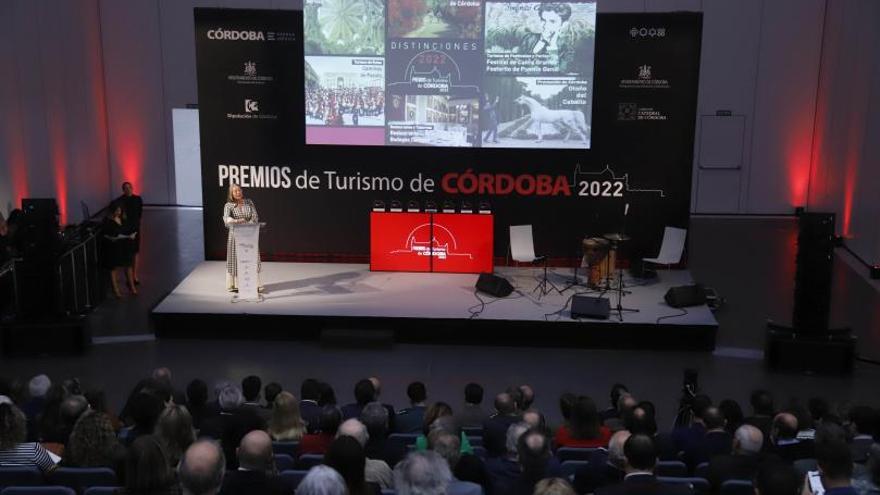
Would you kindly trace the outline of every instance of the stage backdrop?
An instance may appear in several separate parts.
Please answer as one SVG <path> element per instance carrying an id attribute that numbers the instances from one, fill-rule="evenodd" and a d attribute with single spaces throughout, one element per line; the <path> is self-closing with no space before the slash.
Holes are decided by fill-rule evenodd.
<path id="1" fill-rule="evenodd" d="M 268 226 L 262 237 L 263 260 L 367 260 L 371 209 L 374 201 L 427 204 L 488 204 L 495 215 L 495 256 L 503 259 L 508 249 L 508 225 L 533 224 L 537 252 L 560 258 L 578 257 L 583 237 L 624 230 L 634 238 L 629 248 L 631 256 L 656 255 L 665 225 L 688 226 L 702 19 L 700 13 L 599 14 L 596 23 L 594 86 L 584 89 L 592 104 L 591 149 L 524 149 L 305 145 L 304 116 L 303 12 L 196 8 L 195 13 L 204 208 L 205 259 L 224 259 L 227 233 L 220 219 L 230 182 L 241 184 Z M 524 85 L 514 85 L 505 91 L 528 95 Z"/>

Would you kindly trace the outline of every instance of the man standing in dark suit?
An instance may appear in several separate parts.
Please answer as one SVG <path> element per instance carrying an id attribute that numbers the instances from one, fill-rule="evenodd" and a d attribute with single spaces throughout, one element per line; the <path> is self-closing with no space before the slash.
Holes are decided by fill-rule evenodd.
<path id="1" fill-rule="evenodd" d="M 496 395 L 495 402 L 496 415 L 487 420 L 483 424 L 483 436 L 484 446 L 489 457 L 496 457 L 504 455 L 506 448 L 507 431 L 510 426 L 519 421 L 515 402 L 512 396 L 507 391 Z"/>
<path id="2" fill-rule="evenodd" d="M 237 451 L 239 466 L 238 470 L 229 472 L 225 477 L 220 495 L 250 494 L 255 493 L 270 495 L 290 494 L 291 490 L 276 474 L 271 438 L 263 430 L 254 430 L 243 437 Z"/>
<path id="3" fill-rule="evenodd" d="M 410 400 L 411 407 L 403 409 L 398 412 L 394 421 L 394 428 L 397 433 L 417 433 L 421 432 L 426 408 L 427 394 L 425 385 L 421 382 L 413 382 L 407 386 L 407 394 Z"/>
<path id="4" fill-rule="evenodd" d="M 302 419 L 307 423 L 307 431 L 313 434 L 318 431 L 322 408 L 317 404 L 320 397 L 320 390 L 318 380 L 311 378 L 306 378 L 301 385 L 300 402 L 300 410 Z"/>
<path id="5" fill-rule="evenodd" d="M 716 456 L 709 461 L 707 477 L 714 494 L 719 492 L 722 482 L 733 479 L 748 480 L 753 479 L 761 463 L 765 457 L 760 454 L 763 442 L 763 435 L 757 427 L 750 425 L 742 425 L 736 431 L 734 435 L 732 454 Z"/>
<path id="6" fill-rule="evenodd" d="M 599 488 L 595 495 L 689 495 L 693 493 L 690 487 L 684 484 L 664 484 L 658 481 L 654 473 L 657 460 L 657 452 L 652 437 L 640 434 L 631 436 L 624 444 L 625 468 L 626 473 L 622 482 L 615 485 L 611 485 Z"/>

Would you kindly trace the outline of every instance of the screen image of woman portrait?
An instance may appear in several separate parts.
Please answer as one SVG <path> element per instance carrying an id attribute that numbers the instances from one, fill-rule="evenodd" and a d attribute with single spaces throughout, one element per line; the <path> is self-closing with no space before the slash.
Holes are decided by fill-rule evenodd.
<path id="1" fill-rule="evenodd" d="M 234 225 L 248 223 L 259 223 L 259 217 L 255 206 L 252 200 L 245 198 L 242 188 L 236 184 L 230 184 L 223 214 L 223 221 L 228 231 L 227 245 L 226 282 L 226 289 L 231 292 L 237 292 L 237 260 L 235 242 Z M 261 263 L 258 262 L 257 272 L 258 280 L 258 290 L 262 292 L 263 288 L 260 279 Z"/>

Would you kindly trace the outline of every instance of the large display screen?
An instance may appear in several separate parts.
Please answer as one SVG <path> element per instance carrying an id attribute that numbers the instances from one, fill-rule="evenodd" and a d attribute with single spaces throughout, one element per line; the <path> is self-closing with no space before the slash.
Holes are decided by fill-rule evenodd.
<path id="1" fill-rule="evenodd" d="M 596 0 L 555 2 L 462 0 L 304 0 L 305 105 L 306 144 L 328 144 L 527 148 L 590 148 L 596 13 Z"/>

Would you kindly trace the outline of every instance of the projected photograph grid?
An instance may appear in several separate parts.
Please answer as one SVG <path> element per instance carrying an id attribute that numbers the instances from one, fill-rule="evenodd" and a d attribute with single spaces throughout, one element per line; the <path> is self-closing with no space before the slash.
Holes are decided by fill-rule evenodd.
<path id="1" fill-rule="evenodd" d="M 595 0 L 561 2 L 454 0 L 305 0 L 304 11 L 306 144 L 529 148 L 590 148 L 596 8 Z"/>

